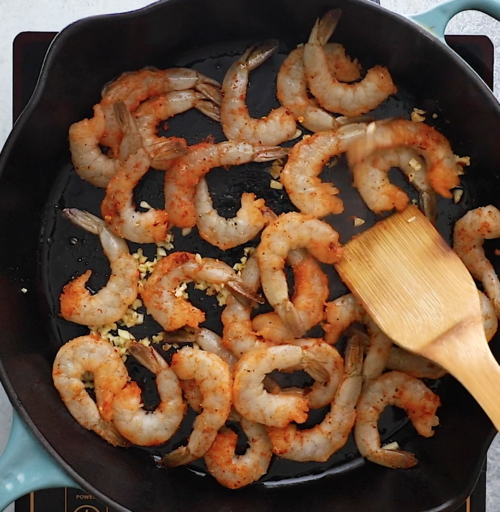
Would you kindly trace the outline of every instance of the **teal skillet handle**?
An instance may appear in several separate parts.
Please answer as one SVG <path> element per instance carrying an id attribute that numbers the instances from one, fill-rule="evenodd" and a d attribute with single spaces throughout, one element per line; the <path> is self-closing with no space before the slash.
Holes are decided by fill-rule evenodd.
<path id="1" fill-rule="evenodd" d="M 60 487 L 79 487 L 59 467 L 53 459 L 32 435 L 14 411 L 13 421 L 8 443 L 0 459 L 0 512 L 17 499 L 35 490 Z"/>
<path id="2" fill-rule="evenodd" d="M 411 19 L 428 30 L 436 35 L 441 41 L 445 42 L 444 36 L 446 27 L 451 18 L 460 12 L 470 10 L 477 10 L 489 15 L 500 21 L 500 0 L 449 0 L 419 14 L 407 16 Z"/>

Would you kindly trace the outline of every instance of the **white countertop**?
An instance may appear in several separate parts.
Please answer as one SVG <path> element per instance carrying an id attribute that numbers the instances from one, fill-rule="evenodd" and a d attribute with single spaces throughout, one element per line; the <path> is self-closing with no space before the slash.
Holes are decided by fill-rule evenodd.
<path id="1" fill-rule="evenodd" d="M 143 7 L 153 2 L 146 0 L 0 0 L 0 11 L 2 15 L 0 22 L 0 75 L 2 79 L 0 83 L 0 147 L 2 147 L 10 131 L 12 122 L 12 43 L 17 33 L 25 31 L 59 31 L 72 22 L 87 16 L 129 11 Z M 496 22 L 484 14 L 476 12 L 458 14 L 449 24 L 447 32 L 455 34 L 476 34 L 489 36 L 495 44 L 495 95 L 500 98 L 500 31 Z M 500 508 L 500 444 L 498 435 L 488 453 L 487 512 L 497 512 Z M 402 14 L 416 13 L 437 4 L 440 0 L 381 0 L 382 6 Z M 0 384 L 0 454 L 7 442 L 12 416 L 12 408 Z M 7 507 L 7 512 L 14 512 L 14 505 Z"/>

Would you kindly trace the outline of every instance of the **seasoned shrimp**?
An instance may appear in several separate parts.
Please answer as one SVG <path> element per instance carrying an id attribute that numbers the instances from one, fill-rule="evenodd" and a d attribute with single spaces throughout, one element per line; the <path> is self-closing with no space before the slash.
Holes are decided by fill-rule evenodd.
<path id="1" fill-rule="evenodd" d="M 285 393 L 269 394 L 264 387 L 264 380 L 266 375 L 274 370 L 281 370 L 301 368 L 310 374 L 316 379 L 325 380 L 329 377 L 321 362 L 301 347 L 285 344 L 250 351 L 242 356 L 234 368 L 233 404 L 236 410 L 247 419 L 271 426 L 285 427 L 291 420 L 300 423 L 306 422 L 309 403 L 302 390 L 290 391 Z"/>
<path id="2" fill-rule="evenodd" d="M 182 393 L 178 378 L 162 356 L 151 347 L 147 347 L 137 342 L 131 342 L 128 347 L 129 353 L 156 376 L 156 383 L 161 402 L 152 413 L 145 411 L 142 407 L 141 389 L 136 382 L 131 381 L 120 391 L 115 396 L 112 403 L 113 417 L 113 422 L 118 431 L 128 440 L 138 446 L 152 446 L 161 444 L 169 440 L 179 428 L 187 408 L 183 400 Z"/>
<path id="3" fill-rule="evenodd" d="M 308 96 L 308 87 L 303 62 L 304 47 L 302 46 L 292 51 L 281 65 L 277 78 L 277 96 L 282 106 L 288 109 L 293 115 L 295 120 L 299 122 L 307 129 L 314 132 L 336 129 L 346 122 L 347 118 L 336 118 L 330 113 L 318 106 L 316 101 Z M 335 43 L 329 43 L 325 47 L 330 73 L 342 82 L 349 82 L 357 80 L 360 75 L 360 67 L 356 60 L 352 61 L 346 54 L 343 46 Z"/>
<path id="4" fill-rule="evenodd" d="M 130 443 L 124 439 L 112 423 L 113 417 L 112 403 L 115 397 L 127 383 L 129 378 L 125 365 L 117 351 L 109 342 L 96 335 L 87 335 L 72 339 L 59 349 L 54 361 L 52 373 L 54 384 L 68 410 L 80 425 L 89 430 L 93 431 L 114 446 L 126 446 Z M 93 375 L 96 403 L 88 393 L 83 378 L 89 373 Z"/>
<path id="5" fill-rule="evenodd" d="M 310 429 L 301 430 L 291 423 L 283 428 L 266 427 L 273 446 L 273 452 L 283 458 L 298 461 L 312 461 L 325 462 L 337 451 L 344 446 L 353 427 L 356 417 L 356 404 L 361 391 L 363 380 L 361 374 L 361 370 L 363 362 L 363 353 L 360 342 L 355 335 L 347 343 L 345 358 L 345 372 L 342 364 L 342 380 L 335 395 L 332 399 L 330 409 L 321 423 Z"/>
<path id="6" fill-rule="evenodd" d="M 147 280 L 141 291 L 141 295 L 148 312 L 167 331 L 173 331 L 185 326 L 197 328 L 199 324 L 205 320 L 205 314 L 182 297 L 182 293 L 176 293 L 177 288 L 183 283 L 199 280 L 215 284 L 227 286 L 230 291 L 260 302 L 259 297 L 249 291 L 241 279 L 232 268 L 223 262 L 209 258 L 202 258 L 188 252 L 174 252 L 163 258 L 156 265 L 153 272 Z"/>
<path id="7" fill-rule="evenodd" d="M 343 201 L 336 195 L 340 192 L 332 183 L 322 182 L 318 176 L 331 158 L 347 151 L 348 145 L 357 137 L 363 134 L 366 129 L 366 124 L 359 123 L 346 126 L 333 131 L 327 131 L 319 132 L 298 142 L 291 150 L 287 161 L 280 175 L 280 181 L 284 186 L 293 204 L 303 213 L 319 218 L 332 214 L 342 213 L 344 209 Z"/>
<path id="8" fill-rule="evenodd" d="M 474 278 L 482 283 L 484 291 L 493 304 L 497 316 L 500 317 L 500 282 L 493 266 L 485 255 L 483 244 L 485 239 L 494 239 L 500 237 L 500 211 L 492 205 L 477 208 L 468 212 L 456 222 L 454 229 L 453 244 L 454 249 L 466 266 Z"/>
<path id="9" fill-rule="evenodd" d="M 241 200 L 241 207 L 234 218 L 227 219 L 219 215 L 213 205 L 212 199 L 205 179 L 203 178 L 198 185 L 195 198 L 195 204 L 197 215 L 197 225 L 199 236 L 213 245 L 225 250 L 238 246 L 251 240 L 272 220 L 276 218 L 274 212 L 265 205 L 265 201 L 261 198 L 257 199 L 254 193 L 243 193 Z"/>
<path id="10" fill-rule="evenodd" d="M 195 419 L 187 446 L 182 446 L 167 454 L 159 461 L 160 465 L 171 467 L 187 464 L 205 455 L 217 436 L 218 431 L 225 423 L 231 411 L 231 396 L 232 376 L 227 364 L 214 354 L 196 348 L 184 347 L 173 355 L 171 366 L 180 380 L 189 380 L 194 379 L 201 392 L 203 398 L 201 406 L 203 410 Z"/>
<path id="11" fill-rule="evenodd" d="M 119 101 L 123 101 L 130 112 L 134 112 L 142 101 L 173 91 L 181 91 L 191 89 L 195 89 L 201 92 L 207 97 L 213 99 L 216 103 L 220 101 L 220 83 L 194 70 L 185 68 L 173 68 L 162 70 L 151 68 L 146 68 L 136 71 L 123 73 L 115 80 L 106 86 L 103 90 L 100 105 L 104 113 L 106 126 L 104 134 L 100 139 L 100 143 L 110 148 L 114 155 L 118 154 L 118 149 L 123 136 L 112 105 Z"/>
<path id="12" fill-rule="evenodd" d="M 160 169 L 165 169 L 166 167 L 162 162 L 168 166 L 170 162 L 163 159 L 165 144 L 170 138 L 158 136 L 158 125 L 163 122 L 172 117 L 193 108 L 195 108 L 209 117 L 220 122 L 219 106 L 207 100 L 205 95 L 200 92 L 193 90 L 184 90 L 182 91 L 173 91 L 163 95 L 155 97 L 141 103 L 134 112 L 135 123 L 141 136 L 143 145 L 155 162 L 155 168 Z M 178 139 L 174 139 L 174 143 L 178 143 Z"/>
<path id="13" fill-rule="evenodd" d="M 134 302 L 138 294 L 139 272 L 137 262 L 129 252 L 128 246 L 124 240 L 112 233 L 103 220 L 87 212 L 71 208 L 63 210 L 63 216 L 88 232 L 98 235 L 104 252 L 110 262 L 111 273 L 107 284 L 96 293 L 92 295 L 85 286 L 93 271 L 89 270 L 77 277 L 64 286 L 60 299 L 61 316 L 69 321 L 88 326 L 95 327 L 112 324 L 122 318 L 130 305 Z"/>
<path id="14" fill-rule="evenodd" d="M 262 285 L 266 298 L 285 324 L 289 327 L 296 337 L 300 337 L 307 331 L 301 318 L 288 295 L 288 287 L 284 270 L 286 258 L 291 250 L 302 248 L 306 247 L 312 255 L 322 262 L 331 264 L 337 262 L 341 255 L 342 249 L 338 240 L 340 235 L 327 223 L 303 214 L 292 212 L 280 216 L 276 221 L 268 225 L 262 233 L 257 252 Z"/>
<path id="15" fill-rule="evenodd" d="M 354 185 L 369 208 L 376 214 L 394 209 L 402 210 L 406 207 L 409 201 L 407 194 L 398 187 L 390 183 L 387 173 L 391 168 L 396 167 L 402 170 L 412 184 L 419 193 L 420 208 L 429 220 L 435 222 L 435 214 L 437 197 L 427 178 L 427 167 L 423 158 L 413 149 L 409 147 L 400 147 L 394 149 L 379 151 L 352 167 L 354 179 Z"/>
<path id="16" fill-rule="evenodd" d="M 365 319 L 366 313 L 364 309 L 352 294 L 346 294 L 326 304 L 325 310 L 326 322 L 324 326 L 325 334 L 325 341 L 331 344 L 337 343 L 341 334 L 354 322 L 361 322 Z"/>
<path id="17" fill-rule="evenodd" d="M 204 142 L 189 147 L 187 154 L 175 160 L 166 172 L 165 179 L 165 195 L 166 207 L 173 225 L 182 228 L 192 228 L 197 224 L 198 218 L 195 203 L 195 197 L 198 185 L 202 179 L 212 168 L 239 165 L 250 162 L 265 162 L 280 158 L 288 154 L 288 149 L 279 147 L 256 147 L 244 142 L 237 142 L 227 141 L 216 144 Z"/>
<path id="18" fill-rule="evenodd" d="M 272 446 L 264 426 L 258 423 L 250 421 L 238 415 L 238 421 L 248 440 L 248 447 L 243 455 L 236 455 L 236 447 L 238 436 L 231 428 L 224 427 L 220 430 L 212 445 L 203 458 L 208 470 L 217 480 L 220 484 L 232 489 L 240 488 L 256 481 L 267 472 L 272 456 Z"/>
<path id="19" fill-rule="evenodd" d="M 380 416 L 385 407 L 389 405 L 395 405 L 405 410 L 418 433 L 425 437 L 430 437 L 434 434 L 433 427 L 440 423 L 435 413 L 440 404 L 440 399 L 422 381 L 400 372 L 392 371 L 381 375 L 378 379 L 368 383 L 363 389 L 357 405 L 357 415 L 354 433 L 356 444 L 362 456 L 375 463 L 392 468 L 408 468 L 416 465 L 417 461 L 413 454 L 399 450 L 382 449 L 377 424 Z"/>
<path id="20" fill-rule="evenodd" d="M 331 74 L 328 64 L 328 59 L 324 47 L 331 36 L 339 20 L 341 13 L 340 9 L 331 10 L 321 19 L 317 20 L 311 32 L 308 42 L 305 46 L 303 58 L 305 71 L 311 93 L 322 107 L 329 111 L 348 116 L 358 116 L 366 113 L 376 108 L 391 95 L 398 92 L 386 67 L 376 66 L 369 70 L 361 81 L 351 84 L 343 83 Z"/>
<path id="21" fill-rule="evenodd" d="M 257 47 L 251 47 L 237 60 L 231 65 L 226 74 L 222 85 L 221 122 L 224 133 L 229 140 L 242 141 L 255 145 L 274 146 L 298 136 L 296 123 L 291 112 L 283 107 L 276 108 L 263 118 L 259 119 L 251 118 L 246 103 L 247 88 L 249 79 L 249 73 L 267 60 L 276 50 L 279 44 L 275 41 L 269 41 Z"/>
<path id="22" fill-rule="evenodd" d="M 448 140 L 434 128 L 422 122 L 414 122 L 402 119 L 393 119 L 370 123 L 363 137 L 359 137 L 350 144 L 347 154 L 349 163 L 352 168 L 371 155 L 382 150 L 391 150 L 401 147 L 409 147 L 413 149 L 424 158 L 427 168 L 427 179 L 434 191 L 446 198 L 452 197 L 451 189 L 457 187 L 460 183 L 459 175 L 462 168 L 457 162 Z"/>
<path id="23" fill-rule="evenodd" d="M 304 250 L 295 250 L 288 254 L 287 262 L 292 266 L 294 281 L 294 293 L 291 300 L 301 320 L 302 324 L 307 331 L 322 321 L 324 317 L 324 309 L 329 293 L 329 285 L 328 278 L 315 258 Z M 284 342 L 295 338 L 294 334 L 282 321 L 278 314 L 274 312 L 257 315 L 252 321 L 253 329 L 263 338 L 277 342 Z"/>

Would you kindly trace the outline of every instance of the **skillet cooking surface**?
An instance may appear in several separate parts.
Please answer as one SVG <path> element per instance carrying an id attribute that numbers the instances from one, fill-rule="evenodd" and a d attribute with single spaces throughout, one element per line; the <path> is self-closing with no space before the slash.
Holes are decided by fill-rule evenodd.
<path id="1" fill-rule="evenodd" d="M 77 457 L 70 464 L 92 489 L 96 485 L 98 497 L 103 492 L 111 499 L 129 508 L 144 509 L 145 496 L 176 496 L 172 510 L 186 503 L 199 509 L 221 510 L 221 503 L 246 510 L 290 508 L 293 503 L 323 506 L 324 480 L 308 483 L 309 492 L 300 492 L 301 486 L 274 488 L 258 484 L 234 493 L 220 488 L 208 478 L 199 478 L 183 467 L 173 471 L 157 470 L 146 450 L 134 448 L 126 451 L 112 448 L 75 425 L 46 378 L 41 381 L 52 402 L 47 426 L 54 415 L 65 427 L 60 432 L 59 452 L 63 459 Z M 434 438 L 421 442 L 403 416 L 397 412 L 386 414 L 382 426 L 385 440 L 397 440 L 404 449 L 413 450 L 420 461 L 419 468 L 405 472 L 394 472 L 365 463 L 358 457 L 352 441 L 326 464 L 301 464 L 282 461 L 275 461 L 264 480 L 273 480 L 328 472 L 338 472 L 329 499 L 352 504 L 353 496 L 357 495 L 355 506 L 373 502 L 359 493 L 374 479 L 380 484 L 386 480 L 391 489 L 388 510 L 399 510 L 393 505 L 399 501 L 394 485 L 406 483 L 405 500 L 407 508 L 420 492 L 413 482 L 428 489 L 427 498 L 421 498 L 417 510 L 425 510 L 426 502 L 438 491 L 429 469 L 435 466 L 436 450 L 445 462 L 453 459 L 453 445 L 461 436 L 456 428 L 457 418 L 479 438 L 484 438 L 483 427 L 476 422 L 461 417 L 464 410 L 482 415 L 477 406 L 452 378 L 445 378 L 439 387 L 444 407 L 438 411 L 442 425 Z M 64 158 L 54 159 L 53 173 L 58 175 L 45 202 L 40 264 L 39 268 L 48 309 L 41 308 L 49 317 L 51 345 L 34 352 L 43 355 L 43 375 L 49 374 L 54 354 L 63 342 L 84 333 L 86 329 L 66 322 L 58 317 L 58 296 L 63 285 L 72 277 L 89 268 L 96 271 L 90 284 L 95 289 L 105 283 L 108 269 L 96 237 L 84 233 L 60 217 L 62 207 L 79 207 L 98 214 L 103 192 L 88 185 L 73 173 L 66 149 L 61 149 Z M 267 170 L 271 164 L 249 164 L 239 169 L 211 171 L 208 179 L 215 205 L 223 215 L 233 215 L 238 206 L 237 201 L 243 191 L 255 191 L 277 212 L 294 210 L 281 191 L 270 189 Z M 251 43 L 277 34 L 269 30 L 257 40 L 247 38 L 220 44 L 206 44 L 187 52 L 179 52 L 148 62 L 142 62 L 136 68 L 149 63 L 162 67 L 185 65 L 220 80 L 229 64 Z M 448 111 L 432 100 L 428 100 L 396 76 L 399 93 L 374 114 L 378 117 L 405 116 L 416 106 L 439 115 L 433 124 L 449 137 L 456 154 L 473 156 L 466 132 L 458 130 Z M 281 51 L 250 76 L 249 104 L 253 116 L 263 115 L 277 104 L 274 93 L 275 75 L 287 52 L 307 37 L 300 33 L 298 38 L 282 37 Z M 344 160 L 326 173 L 339 188 L 346 207 L 345 214 L 329 219 L 341 233 L 341 241 L 345 243 L 355 231 L 350 216 L 354 214 L 368 221 L 363 228 L 373 225 L 374 215 L 367 211 L 352 184 Z M 438 210 L 438 228 L 449 241 L 453 222 L 469 207 L 489 202 L 480 184 L 466 176 L 464 180 L 466 193 L 459 206 L 440 199 Z M 197 142 L 212 134 L 217 141 L 224 140 L 219 126 L 193 110 L 169 121 L 169 135 L 185 135 L 189 143 Z M 199 240 L 194 230 L 187 238 L 175 233 L 175 250 L 186 250 L 221 259 L 233 264 L 242 256 L 242 248 L 223 252 Z M 162 206 L 161 173 L 152 172 L 137 191 L 138 200 L 145 199 L 154 206 Z M 365 69 L 375 63 L 389 64 L 387 58 L 356 53 L 347 43 L 348 53 L 359 57 Z M 119 482 L 132 479 L 142 483 L 141 507 L 134 491 L 125 489 Z M 331 269 L 331 299 L 347 292 Z M 91 115 L 91 107 L 93 102 L 81 103 L 71 122 Z M 113 486 L 101 481 L 110 462 L 116 470 Z M 217 309 L 213 300 L 199 296 L 201 307 L 208 312 Z M 417 197 L 412 189 L 394 172 L 395 181 L 413 197 Z M 346 30 L 340 31 L 341 26 L 350 25 L 345 12 L 339 28 L 339 42 L 345 42 Z M 220 332 L 220 325 L 208 315 L 206 326 Z M 445 427 L 451 445 L 442 447 Z M 81 441 L 89 448 L 75 453 L 74 449 Z M 149 332 L 158 332 L 158 327 L 150 324 L 145 327 Z M 198 488 L 200 503 L 189 491 Z M 44 420 L 37 421 L 37 426 L 44 429 Z M 456 425 L 450 433 L 447 422 Z M 461 477 L 453 471 L 450 480 Z M 454 462 L 447 462 L 447 474 Z M 49 432 L 50 444 L 56 440 Z M 468 447 L 461 453 L 467 457 Z M 135 69 L 129 66 L 119 71 Z M 310 493 L 320 493 L 313 499 Z"/>

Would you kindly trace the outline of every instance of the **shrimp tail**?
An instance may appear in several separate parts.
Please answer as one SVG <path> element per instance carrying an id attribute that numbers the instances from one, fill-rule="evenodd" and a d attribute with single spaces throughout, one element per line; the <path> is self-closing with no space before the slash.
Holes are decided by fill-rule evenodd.
<path id="1" fill-rule="evenodd" d="M 415 466 L 419 462 L 412 453 L 400 450 L 381 449 L 377 451 L 374 462 L 381 465 L 391 468 L 398 468 L 407 469 Z M 367 460 L 371 460 L 371 454 L 369 452 L 366 456 Z"/>
<path id="2" fill-rule="evenodd" d="M 128 349 L 130 354 L 143 366 L 153 373 L 157 374 L 160 370 L 159 371 L 158 357 L 162 357 L 151 347 L 148 347 L 142 344 L 137 342 L 131 341 L 128 345 Z"/>
<path id="3" fill-rule="evenodd" d="M 342 15 L 342 10 L 337 8 L 338 9 L 333 9 L 327 12 L 323 18 L 317 20 L 311 33 L 311 37 L 314 31 L 314 36 L 323 47 L 328 41 L 333 34 Z"/>
<path id="4" fill-rule="evenodd" d="M 204 83 L 197 86 L 196 89 L 206 97 L 209 100 L 216 105 L 220 106 L 222 102 L 222 94 L 220 89 L 220 85 L 216 86 L 209 84 Z"/>
<path id="5" fill-rule="evenodd" d="M 143 142 L 142 137 L 136 125 L 135 119 L 123 101 L 118 101 L 113 104 L 113 109 L 120 128 L 123 135 L 122 141 L 120 145 L 119 156 L 119 160 L 123 162 L 131 155 L 137 152 L 141 148 L 143 147 Z"/>
<path id="6" fill-rule="evenodd" d="M 114 425 L 111 421 L 107 421 L 101 420 L 98 426 L 97 424 L 93 430 L 101 436 L 101 437 L 112 445 L 118 447 L 128 447 L 132 444 L 120 434 Z"/>
<path id="7" fill-rule="evenodd" d="M 65 208 L 62 213 L 63 217 L 71 221 L 72 223 L 90 233 L 97 235 L 99 235 L 102 230 L 105 226 L 105 222 L 103 220 L 84 210 L 80 210 L 75 208 Z"/>
<path id="8" fill-rule="evenodd" d="M 257 68 L 267 60 L 274 54 L 277 49 L 279 45 L 278 41 L 274 39 L 270 39 L 259 45 L 255 47 L 251 47 L 247 52 L 248 54 L 245 59 L 241 60 L 245 60 L 249 70 L 251 71 Z"/>
<path id="9" fill-rule="evenodd" d="M 428 219 L 434 224 L 436 220 L 436 214 L 437 196 L 434 191 L 424 191 L 419 194 L 419 206 L 421 210 Z"/>
<path id="10" fill-rule="evenodd" d="M 276 160 L 286 157 L 289 153 L 290 149 L 278 146 L 262 146 L 264 147 L 255 148 L 255 153 L 254 162 L 264 162 Z"/>
<path id="11" fill-rule="evenodd" d="M 246 299 L 254 303 L 260 304 L 264 304 L 264 300 L 261 295 L 258 294 L 249 289 L 241 280 L 235 279 L 231 279 L 225 284 L 241 303 L 245 305 L 249 302 Z"/>
<path id="12" fill-rule="evenodd" d="M 151 157 L 152 158 L 151 165 L 155 168 L 163 169 L 165 165 L 172 160 L 187 154 L 187 145 L 185 139 L 181 138 L 171 137 L 168 140 L 154 145 L 154 146 L 149 148 Z"/>
<path id="13" fill-rule="evenodd" d="M 211 119 L 215 121 L 220 122 L 221 118 L 220 117 L 220 109 L 217 103 L 210 101 L 204 100 L 200 100 L 195 104 L 195 108 L 205 115 Z"/>
<path id="14" fill-rule="evenodd" d="M 330 378 L 328 371 L 324 368 L 324 363 L 312 355 L 307 353 L 302 360 L 304 370 L 310 375 L 313 379 L 321 384 L 325 384 L 329 382 Z"/>
<path id="15" fill-rule="evenodd" d="M 187 464 L 192 460 L 192 456 L 187 446 L 182 446 L 170 453 L 165 455 L 164 457 L 158 460 L 158 464 L 163 467 L 171 468 Z"/>
<path id="16" fill-rule="evenodd" d="M 298 311 L 290 300 L 285 300 L 280 304 L 275 307 L 275 310 L 282 320 L 288 327 L 296 338 L 300 338 L 305 334 L 306 330 L 304 326 L 303 322 Z"/>

